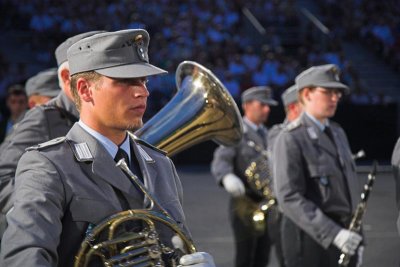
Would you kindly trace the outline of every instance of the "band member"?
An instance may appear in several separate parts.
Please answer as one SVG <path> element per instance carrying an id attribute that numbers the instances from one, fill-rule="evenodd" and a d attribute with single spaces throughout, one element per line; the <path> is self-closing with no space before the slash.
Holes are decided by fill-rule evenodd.
<path id="1" fill-rule="evenodd" d="M 398 210 L 400 211 L 400 139 L 399 139 L 396 144 L 393 152 L 391 162 L 393 170 L 395 180 L 396 188 L 396 201 Z M 397 227 L 399 235 L 400 235 L 400 214 L 397 220 Z"/>
<path id="2" fill-rule="evenodd" d="M 149 192 L 157 197 L 159 203 L 181 227 L 185 231 L 185 219 L 182 208 L 182 187 L 173 163 L 163 152 L 140 140 L 136 140 L 129 135 L 127 130 L 134 130 L 142 126 L 142 119 L 149 93 L 146 86 L 147 77 L 166 72 L 150 64 L 148 58 L 149 34 L 144 30 L 133 29 L 114 32 L 100 33 L 80 40 L 68 49 L 68 57 L 71 79 L 71 87 L 75 102 L 80 113 L 80 119 L 65 136 L 29 148 L 19 161 L 15 181 L 15 196 L 14 207 L 7 215 L 8 227 L 3 237 L 0 261 L 2 266 L 43 266 L 72 266 L 76 254 L 86 234 L 91 232 L 91 226 L 96 225 L 104 219 L 123 210 L 132 209 L 142 209 L 149 204 L 135 185 L 115 164 L 118 159 L 125 158 L 135 174 L 143 180 Z M 213 259 L 209 254 L 201 252 L 183 256 L 180 260 L 181 266 L 191 266 L 214 267 Z"/>
<path id="3" fill-rule="evenodd" d="M 211 166 L 211 171 L 220 186 L 221 184 L 231 196 L 230 205 L 230 218 L 234 234 L 236 255 L 235 264 L 236 267 L 264 267 L 268 264 L 270 248 L 272 244 L 272 241 L 268 230 L 264 228 L 260 230 L 253 226 L 252 213 L 260 200 L 251 190 L 245 176 L 245 170 L 249 167 L 250 163 L 260 156 L 260 152 L 256 151 L 253 147 L 249 146 L 249 141 L 253 142 L 264 150 L 267 150 L 267 130 L 264 124 L 267 120 L 270 112 L 270 106 L 274 106 L 278 104 L 271 96 L 271 89 L 267 87 L 255 87 L 245 90 L 241 97 L 244 114 L 243 120 L 244 132 L 242 140 L 238 145 L 231 147 L 220 146 L 216 149 Z"/>
<path id="4" fill-rule="evenodd" d="M 338 266 L 338 261 L 341 251 L 353 255 L 358 251 L 362 254 L 362 248 L 358 249 L 362 238 L 359 234 L 346 229 L 349 225 L 352 214 L 359 200 L 361 191 L 347 138 L 342 128 L 329 119 L 334 116 L 339 101 L 342 95 L 349 92 L 349 88 L 340 82 L 338 68 L 334 65 L 323 65 L 309 68 L 296 77 L 296 85 L 299 91 L 299 101 L 303 104 L 304 111 L 300 117 L 286 126 L 275 141 L 274 152 L 274 175 L 279 178 L 274 179 L 275 191 L 279 205 L 284 214 L 282 221 L 283 250 L 285 259 L 285 265 L 289 267 L 294 266 L 320 267 Z M 353 257 L 350 266 L 355 266 L 358 257 Z"/>
<path id="5" fill-rule="evenodd" d="M 292 85 L 292 86 L 285 90 L 282 94 L 281 98 L 285 109 L 286 117 L 283 123 L 274 125 L 268 132 L 268 150 L 272 151 L 273 144 L 276 138 L 283 128 L 287 125 L 292 121 L 298 118 L 302 112 L 302 107 L 298 100 L 298 96 L 297 92 L 298 92 L 296 85 Z"/>
<path id="6" fill-rule="evenodd" d="M 19 84 L 15 84 L 10 86 L 7 91 L 6 101 L 6 105 L 9 113 L 9 116 L 2 118 L 0 116 L 0 143 L 2 143 L 5 139 L 7 137 L 11 134 L 16 123 L 18 123 L 24 115 L 28 107 L 28 99 L 25 90 L 23 86 Z"/>
<path id="7" fill-rule="evenodd" d="M 94 31 L 77 35 L 69 38 L 58 46 L 55 51 L 55 56 L 57 60 L 58 68 L 57 72 L 58 74 L 59 85 L 62 90 L 57 96 L 45 104 L 34 108 L 27 112 L 9 137 L 4 142 L 1 146 L 0 169 L 0 240 L 6 226 L 6 220 L 5 216 L 12 206 L 12 193 L 14 189 L 14 180 L 17 164 L 22 155 L 28 147 L 51 140 L 51 139 L 65 135 L 79 118 L 79 114 L 74 104 L 70 90 L 70 82 L 69 67 L 67 59 L 67 50 L 72 44 L 81 39 L 92 35 L 100 31 Z"/>
<path id="8" fill-rule="evenodd" d="M 58 95 L 60 91 L 60 86 L 59 86 L 57 70 L 56 68 L 52 68 L 40 72 L 28 79 L 25 85 L 26 92 L 28 96 L 28 102 L 30 110 L 36 106 L 41 105 L 46 103 L 50 100 Z"/>

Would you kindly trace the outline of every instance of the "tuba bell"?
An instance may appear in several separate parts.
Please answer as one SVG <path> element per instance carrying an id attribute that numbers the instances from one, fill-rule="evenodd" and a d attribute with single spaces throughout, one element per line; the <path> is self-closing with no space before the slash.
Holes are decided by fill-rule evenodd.
<path id="1" fill-rule="evenodd" d="M 171 156 L 181 151 L 198 143 L 208 140 L 212 140 L 219 144 L 229 146 L 238 143 L 242 137 L 242 125 L 240 113 L 236 104 L 229 92 L 212 72 L 196 62 L 190 61 L 185 61 L 179 64 L 176 73 L 176 83 L 178 91 L 168 104 L 164 107 L 141 128 L 135 132 L 135 135 L 162 150 L 166 151 L 170 157 Z"/>
<path id="2" fill-rule="evenodd" d="M 212 72 L 195 62 L 185 61 L 178 66 L 176 73 L 176 80 L 178 91 L 171 101 L 141 128 L 134 135 L 165 151 L 171 156 L 193 145 L 210 139 L 220 144 L 229 146 L 238 143 L 242 137 L 242 124 L 238 107 L 230 94 L 220 81 L 214 76 Z M 151 266 L 162 267 L 177 266 L 181 255 L 188 253 L 194 253 L 196 249 L 190 237 L 181 227 L 147 190 L 145 186 L 130 170 L 125 162 L 122 160 L 116 164 L 138 187 L 150 201 L 150 207 L 146 209 L 122 211 L 107 218 L 89 230 L 75 258 L 74 267 L 99 266 L 127 266 L 138 267 Z M 165 243 L 161 236 L 159 229 L 168 230 L 182 241 L 182 247 L 177 248 Z"/>

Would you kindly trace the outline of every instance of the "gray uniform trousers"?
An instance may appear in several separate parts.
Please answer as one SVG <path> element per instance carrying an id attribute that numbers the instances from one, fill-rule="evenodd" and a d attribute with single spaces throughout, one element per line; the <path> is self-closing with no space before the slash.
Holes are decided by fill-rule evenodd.
<path id="1" fill-rule="evenodd" d="M 221 185 L 222 179 L 227 173 L 233 173 L 241 179 L 246 187 L 246 195 L 242 197 L 231 198 L 230 203 L 230 219 L 234 234 L 236 255 L 235 264 L 236 267 L 259 267 L 268 265 L 270 248 L 273 242 L 270 235 L 270 228 L 276 226 L 268 224 L 266 230 L 262 233 L 257 232 L 252 225 L 251 216 L 251 212 L 254 208 L 256 204 L 260 199 L 254 196 L 248 186 L 244 173 L 250 163 L 258 157 L 259 153 L 253 148 L 248 145 L 248 141 L 252 141 L 265 149 L 267 148 L 263 145 L 267 143 L 266 132 L 264 141 L 257 132 L 243 120 L 244 131 L 244 135 L 241 141 L 238 145 L 231 147 L 220 146 L 215 150 L 213 160 L 211 164 L 211 172 L 216 179 L 217 183 Z"/>
<path id="2" fill-rule="evenodd" d="M 316 125 L 306 114 L 302 114 L 299 118 L 288 125 L 277 138 L 273 151 L 275 183 L 275 192 L 284 215 L 282 223 L 283 249 L 286 266 L 336 266 L 340 251 L 332 245 L 333 240 L 341 228 L 348 227 L 352 214 L 360 198 L 361 188 L 357 176 L 349 145 L 345 134 L 338 124 L 331 122 L 330 127 L 333 134 L 334 142 L 323 132 Z"/>
<path id="3" fill-rule="evenodd" d="M 116 166 L 114 160 L 100 143 L 77 124 L 75 124 L 65 138 L 58 138 L 41 145 L 32 148 L 22 156 L 17 169 L 16 177 L 14 209 L 7 214 L 8 227 L 3 237 L 0 258 L 0 266 L 57 266 L 72 266 L 74 258 L 86 234 L 89 225 L 95 225 L 107 217 L 123 210 L 116 189 L 121 192 L 129 203 L 130 208 L 141 208 L 149 206 L 149 201 L 146 197 L 143 203 L 142 195 L 123 172 Z M 157 197 L 162 207 L 167 210 L 180 226 L 186 231 L 184 226 L 185 220 L 182 207 L 182 189 L 181 184 L 172 161 L 163 154 L 151 147 L 138 141 L 134 141 L 134 155 L 137 159 L 145 185 L 149 192 Z M 84 158 L 77 147 L 81 147 L 86 153 Z M 143 158 L 143 150 L 147 156 Z"/>
<path id="4" fill-rule="evenodd" d="M 64 136 L 78 119 L 79 115 L 74 103 L 61 91 L 57 97 L 51 100 L 45 105 L 35 107 L 27 112 L 24 117 L 14 128 L 13 132 L 5 141 L 1 146 L 0 159 L 0 240 L 6 226 L 5 215 L 12 206 L 12 194 L 14 187 L 14 178 L 18 162 L 27 147 L 42 143 L 57 137 Z"/>

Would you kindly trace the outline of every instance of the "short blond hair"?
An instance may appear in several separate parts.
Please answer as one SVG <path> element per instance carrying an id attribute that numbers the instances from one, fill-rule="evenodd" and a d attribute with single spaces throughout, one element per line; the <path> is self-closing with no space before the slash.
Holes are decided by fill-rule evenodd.
<path id="1" fill-rule="evenodd" d="M 95 82 L 99 80 L 102 76 L 102 75 L 94 71 L 86 71 L 88 72 L 83 72 L 75 74 L 71 76 L 71 89 L 72 95 L 74 99 L 75 104 L 79 112 L 81 108 L 81 101 L 77 88 L 77 82 L 79 78 L 83 78 L 90 82 Z"/>

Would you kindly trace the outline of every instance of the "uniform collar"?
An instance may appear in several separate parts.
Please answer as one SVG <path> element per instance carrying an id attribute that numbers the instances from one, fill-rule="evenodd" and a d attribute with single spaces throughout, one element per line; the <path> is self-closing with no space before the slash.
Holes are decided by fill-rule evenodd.
<path id="1" fill-rule="evenodd" d="M 49 101 L 53 101 L 47 103 L 55 103 L 55 105 L 67 111 L 74 116 L 74 117 L 79 118 L 79 112 L 76 107 L 76 106 L 72 100 L 67 96 L 63 90 L 61 90 L 57 97 Z"/>
<path id="2" fill-rule="evenodd" d="M 313 116 L 306 112 L 304 112 L 305 114 L 318 128 L 319 129 L 323 132 L 326 127 L 329 127 L 329 121 L 330 120 L 326 119 L 325 123 L 322 123 Z"/>
<path id="3" fill-rule="evenodd" d="M 258 125 L 257 125 L 249 120 L 245 115 L 243 118 L 243 119 L 248 125 L 250 127 L 255 131 L 257 131 L 259 129 L 264 129 L 264 126 L 262 124 Z"/>
<path id="4" fill-rule="evenodd" d="M 115 144 L 108 138 L 91 128 L 87 125 L 81 120 L 79 120 L 78 124 L 88 133 L 101 143 L 112 158 L 116 158 L 115 157 L 118 151 L 118 148 L 120 147 L 122 149 L 128 154 L 129 160 L 131 159 L 130 144 L 130 137 L 129 139 L 127 134 L 126 137 L 123 143 L 118 147 L 116 144 Z"/>

